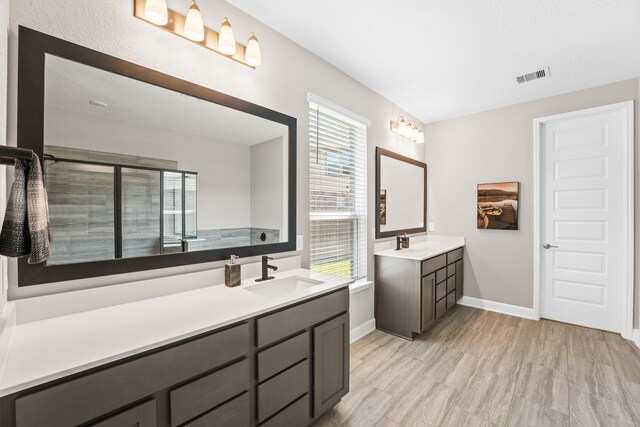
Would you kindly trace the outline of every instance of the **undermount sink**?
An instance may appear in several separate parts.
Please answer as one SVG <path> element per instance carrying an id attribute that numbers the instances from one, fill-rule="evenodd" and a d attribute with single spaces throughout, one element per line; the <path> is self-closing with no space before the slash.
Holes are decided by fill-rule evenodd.
<path id="1" fill-rule="evenodd" d="M 264 296 L 274 297 L 308 289 L 314 286 L 320 285 L 325 282 L 298 276 L 293 276 L 279 279 L 273 279 L 269 281 L 259 283 L 246 286 L 245 290 Z"/>

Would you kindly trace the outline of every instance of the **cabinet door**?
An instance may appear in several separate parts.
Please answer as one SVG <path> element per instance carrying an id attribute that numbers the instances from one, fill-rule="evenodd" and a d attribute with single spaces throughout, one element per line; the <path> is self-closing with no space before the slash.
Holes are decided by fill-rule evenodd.
<path id="1" fill-rule="evenodd" d="M 121 426 L 142 427 L 156 427 L 156 404 L 155 400 L 150 400 L 144 403 L 127 410 L 107 419 L 91 425 L 94 427 L 117 427 Z"/>
<path id="2" fill-rule="evenodd" d="M 456 262 L 456 297 L 460 299 L 463 295 L 463 284 L 464 280 L 463 265 L 463 260 L 460 260 Z"/>
<path id="3" fill-rule="evenodd" d="M 434 298 L 436 279 L 435 274 L 431 274 L 422 278 L 421 289 L 421 331 L 424 331 L 429 324 L 435 319 L 434 306 Z"/>
<path id="4" fill-rule="evenodd" d="M 349 391 L 349 314 L 347 313 L 314 328 L 313 333 L 314 344 L 313 363 L 314 380 L 313 389 L 313 413 L 315 418 L 321 415 L 337 403 Z"/>

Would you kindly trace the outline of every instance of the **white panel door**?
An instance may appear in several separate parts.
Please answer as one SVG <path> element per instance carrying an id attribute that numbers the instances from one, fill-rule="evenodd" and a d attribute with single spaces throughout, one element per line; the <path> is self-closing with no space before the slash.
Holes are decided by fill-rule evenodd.
<path id="1" fill-rule="evenodd" d="M 623 160 L 627 125 L 625 110 L 610 110 L 556 120 L 543 124 L 541 128 L 541 236 L 543 247 L 541 255 L 540 315 L 545 318 L 615 332 L 621 332 L 623 314 L 623 250 L 625 241 L 623 219 Z"/>

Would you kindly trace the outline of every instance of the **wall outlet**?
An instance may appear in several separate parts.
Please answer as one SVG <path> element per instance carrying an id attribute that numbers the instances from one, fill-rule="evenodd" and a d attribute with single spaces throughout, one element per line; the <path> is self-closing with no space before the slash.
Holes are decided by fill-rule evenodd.
<path id="1" fill-rule="evenodd" d="M 303 250 L 304 248 L 304 235 L 297 235 L 296 238 L 296 250 L 299 251 Z"/>
<path id="2" fill-rule="evenodd" d="M 428 231 L 430 232 L 434 232 L 435 230 L 435 223 L 428 223 Z"/>

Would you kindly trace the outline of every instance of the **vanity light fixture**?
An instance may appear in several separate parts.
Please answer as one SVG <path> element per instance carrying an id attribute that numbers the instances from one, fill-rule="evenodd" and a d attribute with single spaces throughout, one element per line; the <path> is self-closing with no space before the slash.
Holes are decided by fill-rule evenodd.
<path id="1" fill-rule="evenodd" d="M 390 130 L 395 133 L 417 143 L 424 143 L 424 132 L 420 130 L 410 122 L 406 121 L 403 117 L 399 117 L 397 121 L 391 121 Z"/>
<path id="2" fill-rule="evenodd" d="M 166 0 L 147 0 L 144 9 L 144 15 L 147 20 L 152 23 L 156 25 L 166 25 L 168 22 L 168 11 L 167 7 Z"/>
<path id="3" fill-rule="evenodd" d="M 223 54 L 227 55 L 231 55 L 235 54 L 236 50 L 236 44 L 235 39 L 232 28 L 226 16 L 223 20 L 218 40 L 218 48 Z"/>
<path id="4" fill-rule="evenodd" d="M 261 64 L 261 56 L 260 47 L 256 36 L 251 32 L 246 46 L 236 41 L 229 19 L 224 18 L 219 32 L 204 26 L 202 14 L 195 0 L 189 0 L 190 6 L 186 16 L 167 8 L 166 0 L 134 0 L 134 16 L 157 27 L 191 41 L 210 50 L 220 54 L 254 69 Z"/>
<path id="5" fill-rule="evenodd" d="M 204 41 L 205 36 L 204 27 L 202 15 L 200 9 L 197 5 L 195 0 L 191 0 L 191 4 L 186 18 L 184 30 L 184 35 L 191 40 L 198 42 Z"/>

